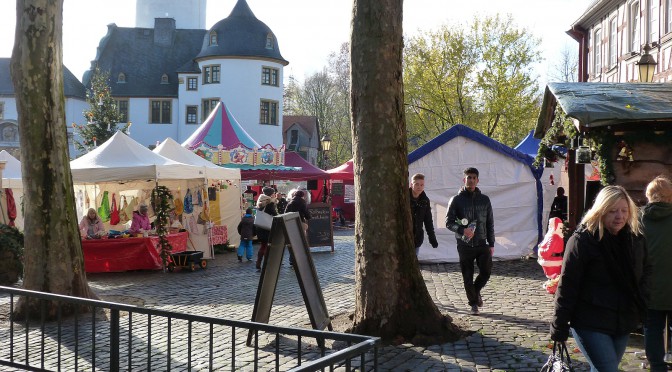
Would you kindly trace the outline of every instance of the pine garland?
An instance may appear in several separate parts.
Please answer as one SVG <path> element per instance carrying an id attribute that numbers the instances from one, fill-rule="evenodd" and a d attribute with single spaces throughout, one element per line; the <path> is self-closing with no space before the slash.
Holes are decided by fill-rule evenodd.
<path id="1" fill-rule="evenodd" d="M 151 198 L 153 211 L 156 213 L 155 226 L 159 239 L 160 253 L 164 270 L 167 266 L 172 249 L 172 246 L 166 236 L 168 234 L 169 216 L 171 209 L 173 197 L 168 188 L 164 186 L 158 186 L 152 190 Z"/>
<path id="2" fill-rule="evenodd" d="M 555 144 L 561 144 L 568 148 L 569 148 L 571 139 L 578 135 L 578 131 L 574 126 L 571 119 L 565 114 L 560 105 L 556 105 L 553 121 L 541 140 L 538 152 L 535 158 L 534 166 L 538 167 L 543 164 L 544 159 L 548 159 L 550 161 L 556 161 L 559 154 L 555 152 L 551 147 Z"/>

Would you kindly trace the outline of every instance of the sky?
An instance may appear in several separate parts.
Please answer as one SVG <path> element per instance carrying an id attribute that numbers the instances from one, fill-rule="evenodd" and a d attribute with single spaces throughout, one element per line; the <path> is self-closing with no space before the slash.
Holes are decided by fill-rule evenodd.
<path id="1" fill-rule="evenodd" d="M 548 72 L 565 48 L 576 50 L 577 43 L 564 33 L 588 6 L 591 0 L 475 0 L 468 1 L 450 0 L 405 0 L 403 18 L 404 35 L 409 36 L 436 29 L 441 25 L 469 21 L 475 16 L 492 15 L 498 13 L 512 15 L 517 26 L 528 30 L 542 40 L 541 50 L 544 61 L 534 69 L 540 78 L 541 86 L 545 85 Z M 352 0 L 246 0 L 256 17 L 271 27 L 278 40 L 281 54 L 291 63 L 285 68 L 284 74 L 286 79 L 291 75 L 301 81 L 307 76 L 322 70 L 327 65 L 329 53 L 338 51 L 341 44 L 349 40 L 352 9 Z M 135 27 L 135 0 L 64 0 L 63 52 L 65 65 L 81 80 L 84 72 L 88 69 L 101 39 L 107 32 L 107 24 L 114 23 L 120 27 Z M 15 0 L 0 0 L 0 53 L 0 57 L 11 57 L 15 27 L 16 4 Z M 227 17 L 237 0 L 208 0 L 206 28 Z"/>

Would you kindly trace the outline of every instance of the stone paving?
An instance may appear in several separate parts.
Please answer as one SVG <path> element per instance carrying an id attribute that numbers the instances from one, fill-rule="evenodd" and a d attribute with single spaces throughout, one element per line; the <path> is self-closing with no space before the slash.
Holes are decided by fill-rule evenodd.
<path id="1" fill-rule="evenodd" d="M 458 264 L 434 264 L 420 265 L 429 291 L 440 310 L 462 320 L 473 334 L 457 342 L 418 348 L 410 344 L 380 347 L 378 354 L 379 371 L 537 371 L 545 363 L 549 354 L 548 322 L 552 313 L 552 297 L 541 287 L 545 279 L 540 266 L 533 260 L 495 261 L 491 280 L 482 293 L 485 304 L 478 316 L 470 315 Z M 222 253 L 210 261 L 207 270 L 167 273 L 146 271 L 121 273 L 88 274 L 90 285 L 103 300 L 118 302 L 133 300 L 151 308 L 240 320 L 250 320 L 259 277 L 252 262 L 238 263 L 235 253 Z M 335 252 L 331 253 L 329 248 L 313 248 L 312 253 L 329 314 L 333 316 L 352 312 L 354 308 L 354 242 L 353 229 L 335 231 Z M 269 324 L 310 328 L 310 322 L 295 275 L 285 258 L 278 283 Z M 633 334 L 620 370 L 629 371 L 642 369 L 643 337 Z M 589 366 L 570 338 L 569 347 L 577 371 L 589 371 Z"/>

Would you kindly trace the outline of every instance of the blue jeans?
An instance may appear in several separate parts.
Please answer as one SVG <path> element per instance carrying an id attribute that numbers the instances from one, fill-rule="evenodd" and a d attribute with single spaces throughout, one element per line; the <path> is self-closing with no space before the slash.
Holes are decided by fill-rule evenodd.
<path id="1" fill-rule="evenodd" d="M 672 311 L 658 310 L 648 309 L 647 320 L 645 330 L 645 343 L 646 355 L 649 362 L 651 371 L 667 371 L 667 367 L 664 361 L 665 352 L 664 343 L 664 329 L 667 315 L 672 315 Z"/>
<path id="2" fill-rule="evenodd" d="M 240 245 L 237 252 L 238 256 L 243 256 L 245 252 L 245 257 L 250 261 L 253 257 L 253 249 L 252 240 L 247 240 L 241 239 Z"/>
<path id="3" fill-rule="evenodd" d="M 617 372 L 619 364 L 624 354 L 630 334 L 612 335 L 600 332 L 582 329 L 578 329 L 570 328 L 580 350 L 586 358 L 591 367 L 591 372 Z"/>

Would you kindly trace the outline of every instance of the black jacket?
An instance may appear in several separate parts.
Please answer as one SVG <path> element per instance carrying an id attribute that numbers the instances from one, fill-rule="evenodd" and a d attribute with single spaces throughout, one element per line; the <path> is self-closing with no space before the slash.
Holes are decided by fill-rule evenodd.
<path id="1" fill-rule="evenodd" d="M 306 223 L 311 217 L 307 207 L 306 201 L 302 197 L 294 196 L 290 202 L 288 203 L 284 212 L 286 213 L 291 212 L 298 212 L 302 222 Z"/>
<path id="2" fill-rule="evenodd" d="M 457 194 L 450 199 L 445 223 L 448 229 L 454 232 L 459 246 L 482 246 L 486 244 L 490 247 L 494 247 L 495 243 L 494 223 L 493 212 L 490 200 L 487 196 L 481 193 L 480 189 L 476 188 L 474 192 L 470 192 L 463 186 Z M 475 233 L 474 237 L 468 243 L 461 240 L 465 227 L 456 221 L 466 218 L 470 222 L 477 220 Z"/>
<path id="3" fill-rule="evenodd" d="M 277 207 L 277 199 L 263 194 L 257 200 L 257 212 L 262 211 L 271 215 L 271 216 L 275 216 L 279 214 Z M 256 229 L 257 235 L 258 240 L 262 242 L 268 242 L 270 237 L 270 231 L 262 228 Z"/>
<path id="4" fill-rule="evenodd" d="M 555 298 L 555 310 L 551 328 L 551 338 L 558 341 L 567 340 L 569 327 L 591 330 L 613 335 L 627 334 L 635 330 L 644 318 L 646 309 L 645 304 L 651 272 L 651 267 L 647 261 L 647 251 L 644 237 L 632 234 L 627 226 L 615 237 L 605 230 L 602 242 L 598 241 L 597 233 L 593 234 L 581 226 L 569 239 L 564 255 L 562 271 Z"/>
<path id="5" fill-rule="evenodd" d="M 438 247 L 438 243 L 435 234 L 434 230 L 430 204 L 430 200 L 426 195 L 424 191 L 419 195 L 417 199 L 413 199 L 412 187 L 410 190 L 410 202 L 413 224 L 414 242 L 416 248 L 421 246 L 424 240 L 424 236 L 423 223 L 426 230 L 430 243 L 434 248 Z"/>
<path id="6" fill-rule="evenodd" d="M 237 232 L 241 235 L 241 239 L 248 240 L 252 240 L 256 233 L 256 228 L 254 224 L 254 216 L 247 214 L 245 214 L 242 218 L 237 227 Z"/>

